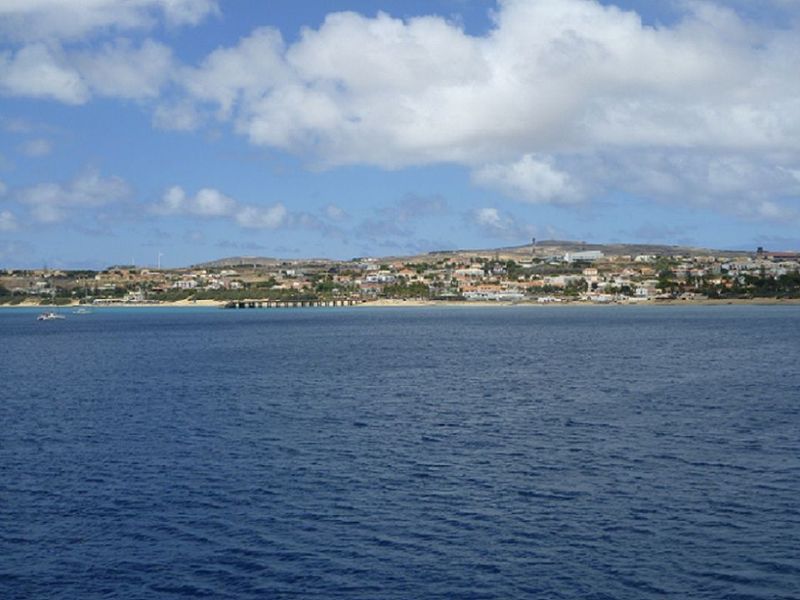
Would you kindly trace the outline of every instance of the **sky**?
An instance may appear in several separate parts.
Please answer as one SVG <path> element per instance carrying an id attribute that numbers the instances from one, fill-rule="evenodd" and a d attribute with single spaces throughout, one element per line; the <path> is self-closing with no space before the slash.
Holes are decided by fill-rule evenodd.
<path id="1" fill-rule="evenodd" d="M 659 243 L 730 249 L 800 249 L 800 0 L 349 0 L 0 0 L 0 268 L 101 268 L 114 264 L 178 267 L 229 256 L 322 257 L 342 259 L 527 244 L 532 238 L 581 240 L 592 243 Z"/>

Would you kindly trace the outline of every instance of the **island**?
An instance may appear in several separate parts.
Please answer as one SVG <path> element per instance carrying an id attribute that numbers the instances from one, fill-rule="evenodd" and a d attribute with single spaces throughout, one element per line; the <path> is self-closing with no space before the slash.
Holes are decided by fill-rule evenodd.
<path id="1" fill-rule="evenodd" d="M 62 305 L 139 306 L 156 305 L 192 306 L 200 304 L 236 308 L 302 306 L 404 305 L 452 303 L 558 305 L 580 303 L 613 304 L 781 301 L 800 300 L 800 253 L 771 251 L 760 248 L 753 251 L 715 250 L 675 246 L 587 244 L 583 242 L 549 240 L 516 247 L 487 250 L 451 250 L 404 257 L 360 257 L 347 260 L 319 259 L 284 259 L 260 257 L 233 257 L 182 268 L 161 268 L 118 265 L 101 270 L 7 269 L 0 271 L 0 306 Z"/>

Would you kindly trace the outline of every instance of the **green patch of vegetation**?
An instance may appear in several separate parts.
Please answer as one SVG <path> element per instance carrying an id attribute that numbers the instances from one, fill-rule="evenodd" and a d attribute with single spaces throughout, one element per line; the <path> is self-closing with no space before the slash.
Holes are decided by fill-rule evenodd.
<path id="1" fill-rule="evenodd" d="M 155 300 L 165 302 L 174 302 L 184 300 L 189 298 L 195 293 L 191 290 L 172 290 L 155 294 L 150 294 L 148 297 L 149 300 Z"/>
<path id="2" fill-rule="evenodd" d="M 581 281 L 573 282 L 569 283 L 564 289 L 564 296 L 576 297 L 588 290 L 588 284 L 586 280 L 579 280 Z"/>
<path id="3" fill-rule="evenodd" d="M 725 276 L 720 284 L 711 282 L 705 278 L 696 283 L 695 289 L 710 298 L 721 299 L 759 298 L 800 298 L 800 272 L 795 271 L 775 277 L 762 273 L 758 275 Z"/>
<path id="4" fill-rule="evenodd" d="M 411 284 L 398 283 L 385 286 L 382 294 L 384 297 L 395 298 L 428 298 L 430 295 L 429 289 L 427 285 L 419 282 L 409 283 Z"/>
<path id="5" fill-rule="evenodd" d="M 274 277 L 270 277 L 269 279 L 257 281 L 252 284 L 251 283 L 252 287 L 260 289 L 268 289 L 273 287 L 278 284 Z"/>

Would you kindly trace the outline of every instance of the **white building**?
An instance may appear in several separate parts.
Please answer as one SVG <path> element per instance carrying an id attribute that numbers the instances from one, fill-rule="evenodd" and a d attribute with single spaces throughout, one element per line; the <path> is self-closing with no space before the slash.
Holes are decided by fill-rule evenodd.
<path id="1" fill-rule="evenodd" d="M 603 251 L 581 251 L 583 252 L 566 253 L 564 257 L 564 262 L 586 261 L 590 262 L 598 260 L 604 257 Z"/>
<path id="2" fill-rule="evenodd" d="M 193 279 L 183 279 L 174 282 L 171 287 L 177 289 L 187 290 L 192 289 L 196 289 L 198 286 L 198 282 Z"/>
<path id="3" fill-rule="evenodd" d="M 525 295 L 519 292 L 505 291 L 486 291 L 476 290 L 463 293 L 464 299 L 472 301 L 478 300 L 497 301 L 516 301 L 525 299 Z"/>

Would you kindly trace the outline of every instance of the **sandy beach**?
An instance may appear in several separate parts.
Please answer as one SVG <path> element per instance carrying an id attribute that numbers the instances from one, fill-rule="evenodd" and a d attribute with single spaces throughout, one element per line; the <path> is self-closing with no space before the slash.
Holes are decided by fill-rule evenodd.
<path id="1" fill-rule="evenodd" d="M 711 306 L 734 305 L 800 305 L 800 298 L 755 298 L 749 299 L 648 300 L 644 301 L 600 303 L 577 301 L 567 302 L 539 303 L 534 301 L 514 302 L 482 301 L 452 301 L 382 299 L 360 303 L 347 308 L 518 308 L 522 307 L 547 309 L 554 308 L 595 306 L 599 307 L 656 306 Z M 133 303 L 98 305 L 73 303 L 69 304 L 55 305 L 24 302 L 13 305 L 0 303 L 0 309 L 29 308 L 39 308 L 43 310 L 74 309 L 80 307 L 93 309 L 100 308 L 209 308 L 223 308 L 228 302 L 213 300 L 182 301 L 155 303 Z"/>
<path id="2" fill-rule="evenodd" d="M 800 305 L 800 298 L 783 299 L 771 298 L 759 298 L 757 299 L 717 299 L 681 300 L 654 300 L 627 302 L 598 303 L 578 301 L 566 302 L 556 302 L 543 304 L 535 301 L 515 302 L 481 301 L 441 301 L 419 300 L 382 299 L 355 305 L 357 307 L 383 307 L 387 308 L 408 307 L 462 307 L 466 308 L 475 307 L 503 308 L 522 307 L 548 308 L 600 306 L 604 307 L 637 306 L 691 306 L 752 305 Z"/>

